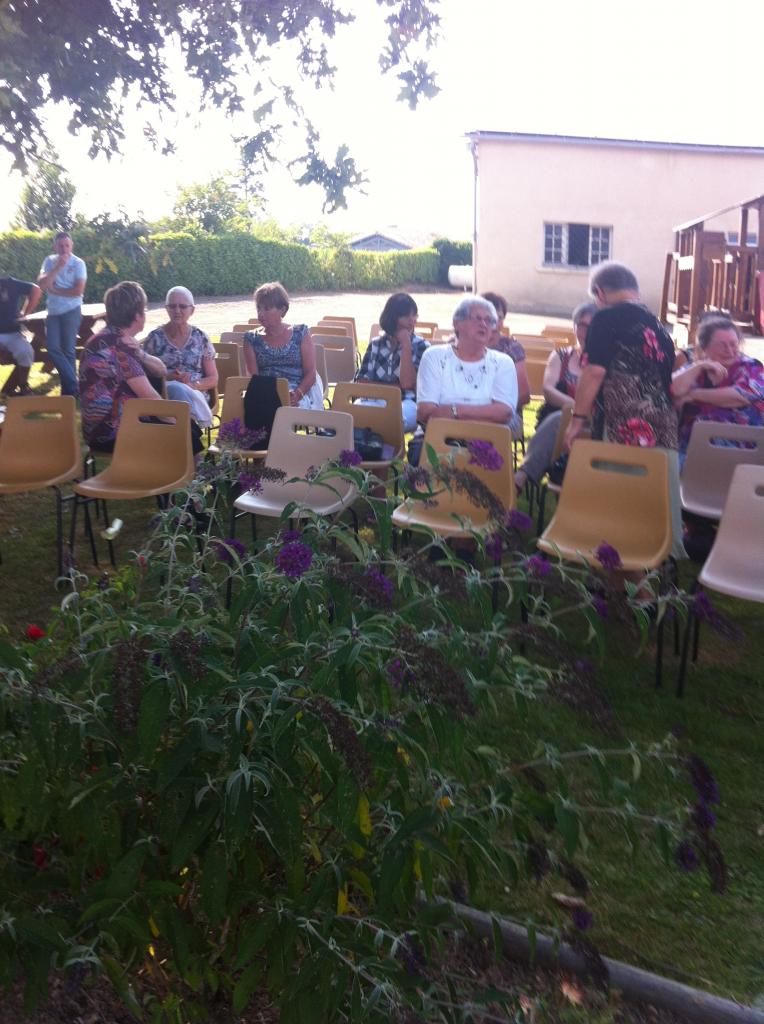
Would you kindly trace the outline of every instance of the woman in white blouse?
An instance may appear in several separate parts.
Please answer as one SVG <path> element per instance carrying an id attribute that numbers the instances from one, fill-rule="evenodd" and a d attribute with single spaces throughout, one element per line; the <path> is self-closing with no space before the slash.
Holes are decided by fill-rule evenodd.
<path id="1" fill-rule="evenodd" d="M 507 424 L 516 410 L 518 395 L 517 377 L 514 363 L 510 356 L 488 347 L 497 318 L 493 305 L 480 297 L 468 296 L 459 303 L 453 315 L 453 323 L 456 339 L 455 344 L 431 346 L 422 355 L 417 381 L 417 419 L 424 424 L 432 417 L 464 419 Z"/>

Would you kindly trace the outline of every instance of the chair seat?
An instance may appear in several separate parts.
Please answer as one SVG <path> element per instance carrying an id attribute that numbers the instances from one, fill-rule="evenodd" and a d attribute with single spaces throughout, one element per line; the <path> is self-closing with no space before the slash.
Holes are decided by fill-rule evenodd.
<path id="1" fill-rule="evenodd" d="M 548 529 L 538 540 L 537 545 L 542 551 L 556 556 L 558 554 L 564 559 L 572 561 L 584 561 L 593 568 L 599 568 L 600 564 L 595 556 L 595 552 L 603 542 L 602 531 L 596 536 L 582 530 L 580 535 L 572 536 L 569 528 L 566 532 L 566 540 L 555 541 L 553 533 Z M 663 546 L 657 547 L 651 542 L 652 538 L 641 539 L 632 535 L 629 539 L 628 554 L 624 547 L 616 546 L 621 556 L 623 570 L 631 571 L 641 571 L 659 566 L 664 561 L 665 551 Z"/>
<path id="2" fill-rule="evenodd" d="M 12 494 L 40 490 L 63 483 L 68 482 L 83 474 L 81 461 L 64 472 L 52 477 L 40 477 L 39 468 L 32 464 L 17 468 L 13 480 L 0 482 L 0 494 Z"/>
<path id="3" fill-rule="evenodd" d="M 720 519 L 722 513 L 725 494 L 720 494 L 720 500 L 716 502 L 703 502 L 698 500 L 694 500 L 686 495 L 686 488 L 680 483 L 680 494 L 682 507 L 683 511 L 699 516 L 711 519 Z"/>
<path id="4" fill-rule="evenodd" d="M 188 474 L 171 482 L 157 483 L 153 486 L 147 483 L 145 479 L 133 481 L 121 477 L 115 481 L 109 478 L 107 470 L 99 475 L 74 484 L 73 490 L 82 497 L 103 500 L 124 500 L 137 499 L 156 496 L 178 490 L 185 486 L 194 474 Z"/>
<path id="5" fill-rule="evenodd" d="M 469 517 L 449 518 L 442 504 L 435 508 L 429 508 L 422 502 L 412 502 L 406 501 L 395 509 L 392 516 L 393 525 L 399 529 L 414 530 L 430 530 L 448 538 L 469 538 L 475 532 L 486 532 L 488 528 L 487 515 L 481 513 L 481 509 L 475 508 L 475 518 Z"/>
<path id="6" fill-rule="evenodd" d="M 256 450 L 250 449 L 233 449 L 227 448 L 226 452 L 235 458 L 244 461 L 260 461 L 264 460 L 267 454 L 267 449 L 260 449 Z M 222 454 L 223 450 L 219 445 L 213 444 L 208 446 L 207 453 L 214 455 L 218 455 Z"/>
<path id="7" fill-rule="evenodd" d="M 332 515 L 353 503 L 359 491 L 351 482 L 338 478 L 335 487 L 307 482 L 283 483 L 268 481 L 262 481 L 262 490 L 258 493 L 246 493 L 237 498 L 234 504 L 237 510 L 251 514 L 275 517 L 281 516 L 285 506 L 293 501 L 306 508 L 297 508 L 291 518 L 301 518 L 310 511 L 321 515 Z"/>

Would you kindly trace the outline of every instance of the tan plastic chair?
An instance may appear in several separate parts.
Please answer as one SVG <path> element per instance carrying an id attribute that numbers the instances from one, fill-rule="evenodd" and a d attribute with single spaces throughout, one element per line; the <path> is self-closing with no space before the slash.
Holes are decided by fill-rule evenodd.
<path id="1" fill-rule="evenodd" d="M 454 334 L 453 328 L 438 328 L 433 332 L 433 336 L 430 340 L 431 344 L 438 344 L 448 342 L 453 338 Z"/>
<path id="2" fill-rule="evenodd" d="M 321 317 L 321 321 L 343 325 L 349 325 L 351 328 L 353 341 L 357 347 L 358 340 L 355 317 L 326 315 Z"/>
<path id="3" fill-rule="evenodd" d="M 250 318 L 248 322 L 251 325 L 256 327 L 260 327 L 261 323 L 258 318 Z"/>
<path id="4" fill-rule="evenodd" d="M 352 338 L 317 334 L 312 334 L 313 344 L 320 344 L 324 348 L 328 378 L 328 383 L 335 384 L 340 381 L 352 381 L 356 372 L 356 351 Z"/>
<path id="5" fill-rule="evenodd" d="M 325 350 L 322 344 L 314 342 L 314 346 L 316 365 L 316 372 L 321 381 L 323 398 L 324 402 L 328 401 L 329 395 L 329 380 Z"/>
<path id="6" fill-rule="evenodd" d="M 704 421 L 696 421 L 693 425 L 685 461 L 680 480 L 680 491 L 683 509 L 687 512 L 717 520 L 721 515 L 734 471 L 739 464 L 764 465 L 764 427 L 760 427 Z M 747 444 L 752 447 L 740 447 L 713 443 L 715 439 Z"/>
<path id="7" fill-rule="evenodd" d="M 599 564 L 593 554 L 604 541 L 616 548 L 625 570 L 641 571 L 660 567 L 668 557 L 672 544 L 672 523 L 670 505 L 668 456 L 663 451 L 588 440 L 577 440 L 572 447 L 555 515 L 537 543 L 540 549 L 572 561 L 585 561 L 596 569 Z"/>
<path id="8" fill-rule="evenodd" d="M 244 344 L 243 333 L 246 332 L 225 331 L 220 334 L 219 342 L 224 344 L 227 343 L 235 343 L 242 349 Z"/>
<path id="9" fill-rule="evenodd" d="M 380 323 L 372 323 L 369 334 L 369 340 L 370 342 L 375 338 L 379 336 L 383 333 Z"/>
<path id="10" fill-rule="evenodd" d="M 212 344 L 215 352 L 215 360 L 218 373 L 218 382 L 217 389 L 219 393 L 224 393 L 226 380 L 232 376 L 244 376 L 243 355 L 241 346 L 233 342 L 221 342 Z"/>
<path id="11" fill-rule="evenodd" d="M 764 465 L 738 464 L 735 468 L 712 549 L 698 577 L 699 585 L 734 598 L 764 604 Z M 684 639 L 677 695 L 683 696 L 690 633 L 695 619 L 695 646 L 693 661 L 697 656 L 698 624 L 691 605 Z"/>
<path id="12" fill-rule="evenodd" d="M 577 342 L 574 329 L 553 325 L 547 325 L 542 329 L 541 336 L 549 339 L 556 343 L 558 339 L 568 345 L 573 345 Z"/>
<path id="13" fill-rule="evenodd" d="M 159 498 L 178 490 L 193 478 L 195 471 L 190 422 L 190 407 L 186 402 L 136 398 L 125 402 L 117 432 L 112 460 L 100 473 L 74 485 L 75 501 L 72 517 L 71 536 L 75 533 L 76 516 L 80 498 L 94 501 L 133 500 L 155 496 Z M 86 525 L 95 557 L 95 545 L 86 503 Z M 157 417 L 171 422 L 142 422 L 141 417 Z M 114 564 L 113 544 L 108 540 L 110 556 Z"/>
<path id="14" fill-rule="evenodd" d="M 283 406 L 276 412 L 265 467 L 284 470 L 286 476 L 284 482 L 262 481 L 262 489 L 258 494 L 246 493 L 236 499 L 233 509 L 256 516 L 279 517 L 289 503 L 296 502 L 298 506 L 289 517 L 298 520 L 311 511 L 324 516 L 335 515 L 350 505 L 357 496 L 358 490 L 351 481 L 339 477 L 332 480 L 330 485 L 312 483 L 304 478 L 310 467 L 319 467 L 327 461 L 338 459 L 342 450 L 353 450 L 353 418 L 346 412 L 308 410 Z M 303 478 L 293 483 L 287 482 L 294 477 Z M 309 429 L 309 433 L 299 432 L 302 427 Z"/>
<path id="15" fill-rule="evenodd" d="M 241 323 L 239 324 L 235 324 L 231 329 L 232 332 L 237 333 L 247 333 L 253 331 L 253 325 L 250 323 Z"/>
<path id="16" fill-rule="evenodd" d="M 327 321 L 320 321 L 310 329 L 312 333 L 321 334 L 330 336 L 349 337 L 353 338 L 352 326 L 349 324 Z"/>
<path id="17" fill-rule="evenodd" d="M 395 386 L 361 382 L 339 382 L 335 388 L 333 400 L 333 410 L 349 413 L 353 418 L 354 427 L 363 428 L 368 427 L 380 434 L 386 444 L 392 447 L 393 453 L 389 459 L 362 462 L 361 467 L 372 472 L 384 468 L 389 468 L 393 460 L 403 456 L 404 442 L 400 388 Z M 358 404 L 355 399 L 372 399 L 385 401 L 385 406 L 377 406 Z"/>
<path id="18" fill-rule="evenodd" d="M 220 425 L 221 427 L 237 418 L 244 425 L 244 399 L 251 377 L 247 376 L 229 376 L 226 382 L 224 393 Z M 267 449 L 235 449 L 230 453 L 243 460 L 261 460 L 265 458 L 267 453 Z M 290 399 L 288 381 L 284 378 L 277 378 L 276 390 L 282 406 L 290 406 Z M 213 444 L 208 447 L 208 451 L 213 455 L 218 455 L 221 451 L 220 444 Z"/>
<path id="19" fill-rule="evenodd" d="M 432 340 L 434 336 L 435 331 L 439 330 L 438 324 L 434 322 L 417 321 L 415 325 L 414 332 L 417 335 L 427 340 Z"/>
<path id="20" fill-rule="evenodd" d="M 543 398 L 543 383 L 547 365 L 547 359 L 535 357 L 534 355 L 526 353 L 526 358 L 524 362 L 529 383 L 531 396 L 534 400 Z"/>
<path id="21" fill-rule="evenodd" d="M 58 575 L 63 575 L 63 502 L 70 499 L 62 496 L 59 485 L 81 477 L 83 471 L 82 456 L 76 421 L 76 403 L 73 397 L 20 396 L 11 398 L 7 403 L 4 422 L 0 436 L 0 495 L 30 492 L 52 487 L 56 496 L 56 530 Z"/>
<path id="22" fill-rule="evenodd" d="M 422 465 L 426 465 L 426 446 L 431 445 L 439 456 L 453 456 L 457 468 L 469 469 L 492 491 L 508 511 L 515 507 L 516 499 L 512 466 L 512 437 L 510 429 L 504 425 L 465 420 L 433 419 L 427 422 L 422 453 Z M 486 532 L 490 527 L 488 510 L 473 505 L 466 496 L 458 491 L 445 491 L 437 496 L 433 507 L 425 507 L 423 502 L 407 500 L 394 510 L 392 518 L 394 526 L 404 530 L 428 530 L 446 538 L 466 538 L 471 536 L 471 531 Z M 459 442 L 468 442 L 472 440 L 488 440 L 504 459 L 501 470 L 489 471 L 469 463 L 469 451 Z"/>

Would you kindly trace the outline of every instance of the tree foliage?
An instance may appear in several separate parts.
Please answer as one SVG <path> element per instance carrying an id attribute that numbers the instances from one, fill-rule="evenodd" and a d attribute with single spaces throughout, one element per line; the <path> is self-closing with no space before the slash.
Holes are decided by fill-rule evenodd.
<path id="1" fill-rule="evenodd" d="M 219 233 L 236 226 L 248 226 L 249 216 L 246 204 L 239 197 L 233 185 L 222 176 L 218 176 L 205 183 L 197 183 L 181 188 L 178 192 L 173 209 L 175 227 L 179 230 L 190 228 L 208 233 Z"/>
<path id="2" fill-rule="evenodd" d="M 203 107 L 216 106 L 231 116 L 245 111 L 254 117 L 256 131 L 239 139 L 248 164 L 263 171 L 273 160 L 285 118 L 304 127 L 307 135 L 305 169 L 300 181 L 320 182 L 326 189 L 328 210 L 344 205 L 344 190 L 363 178 L 342 146 L 333 160 L 319 154 L 319 137 L 298 101 L 294 88 L 302 81 L 325 86 L 334 74 L 328 46 L 337 28 L 355 18 L 335 0 L 221 0 L 204 4 L 191 0 L 57 0 L 54 6 L 45 0 L 0 0 L 0 144 L 13 155 L 14 166 L 24 171 L 46 145 L 45 104 L 67 106 L 70 132 L 83 131 L 90 139 L 90 155 L 118 152 L 125 139 L 124 111 L 142 105 L 174 110 L 173 68 L 179 51 L 186 75 L 200 85 Z M 387 41 L 378 49 L 380 70 L 396 74 L 401 86 L 399 97 L 414 106 L 420 96 L 434 95 L 438 86 L 422 54 L 435 42 L 440 20 L 436 10 L 439 0 L 375 0 L 386 12 Z M 287 65 L 295 71 L 291 81 L 277 81 L 272 68 L 272 54 L 286 49 L 293 58 Z M 147 123 L 144 133 L 167 153 L 173 150 L 172 141 L 160 138 L 154 126 Z"/>
<path id="3" fill-rule="evenodd" d="M 51 153 L 39 161 L 33 173 L 26 181 L 22 191 L 15 221 L 17 227 L 33 231 L 70 230 L 73 225 L 72 204 L 77 189 L 63 168 L 57 163 L 57 157 Z"/>

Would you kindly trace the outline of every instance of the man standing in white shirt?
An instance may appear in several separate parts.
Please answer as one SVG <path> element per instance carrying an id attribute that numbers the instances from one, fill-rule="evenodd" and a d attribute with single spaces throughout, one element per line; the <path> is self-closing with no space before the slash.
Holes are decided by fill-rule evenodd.
<path id="1" fill-rule="evenodd" d="M 46 292 L 47 298 L 46 344 L 49 355 L 60 375 L 62 395 L 78 396 L 76 361 L 76 341 L 81 318 L 82 299 L 85 288 L 87 273 L 84 261 L 74 254 L 72 238 L 68 233 L 63 231 L 56 234 L 54 241 L 55 252 L 44 259 L 37 284 Z"/>

